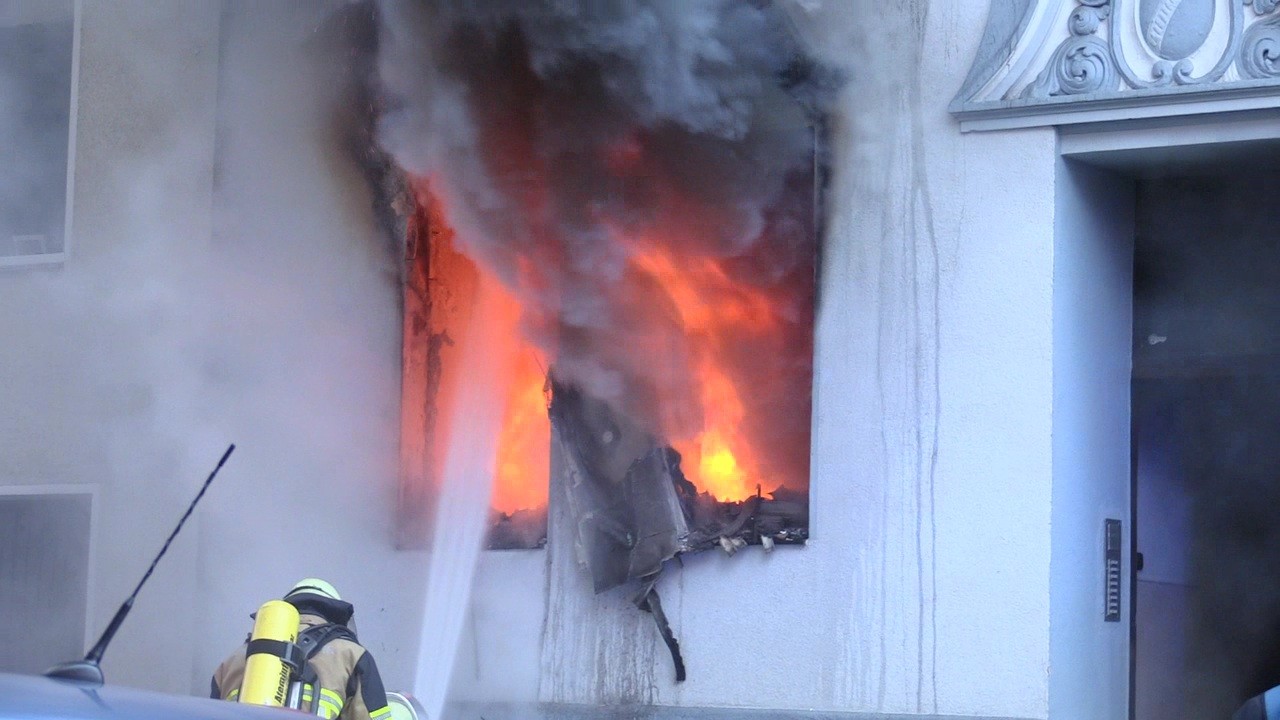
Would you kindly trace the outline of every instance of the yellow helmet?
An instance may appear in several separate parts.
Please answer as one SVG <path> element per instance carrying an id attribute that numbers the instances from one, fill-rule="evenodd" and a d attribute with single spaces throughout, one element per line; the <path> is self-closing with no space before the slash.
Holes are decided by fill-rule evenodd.
<path id="1" fill-rule="evenodd" d="M 333 600 L 342 600 L 336 589 L 330 582 L 317 578 L 304 578 L 295 584 L 284 597 L 285 600 L 294 595 L 301 594 L 313 594 L 329 598 Z"/>

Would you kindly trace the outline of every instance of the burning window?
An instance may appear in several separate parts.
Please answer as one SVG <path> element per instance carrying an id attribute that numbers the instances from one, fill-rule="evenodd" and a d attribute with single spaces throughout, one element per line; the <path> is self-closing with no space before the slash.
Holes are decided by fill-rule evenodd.
<path id="1" fill-rule="evenodd" d="M 657 378 L 682 378 L 675 389 L 656 383 L 639 391 L 660 405 L 655 424 L 614 398 L 602 405 L 613 415 L 602 431 L 603 447 L 622 437 L 619 424 L 636 426 L 650 440 L 627 448 L 615 463 L 639 462 L 647 447 L 672 450 L 672 480 L 681 491 L 692 535 L 684 549 L 716 544 L 731 553 L 747 544 L 803 543 L 808 537 L 808 488 L 817 220 L 817 138 L 814 134 L 812 162 L 791 174 L 777 207 L 765 217 L 760 233 L 785 237 L 786 254 L 798 254 L 807 262 L 782 262 L 771 272 L 765 268 L 777 260 L 766 253 L 719 258 L 686 254 L 658 242 L 630 257 L 618 283 L 628 309 L 636 313 L 628 323 L 630 343 L 612 351 L 641 357 Z M 468 324 L 484 268 L 460 250 L 446 210 L 424 179 L 410 181 L 415 208 L 407 226 L 404 327 L 402 449 L 404 508 L 429 508 L 444 452 L 443 409 L 450 406 L 450 381 L 460 361 L 455 343 Z M 555 357 L 513 324 L 512 364 L 494 472 L 488 545 L 489 549 L 534 549 L 546 543 L 552 437 L 549 409 L 553 398 Z M 425 532 L 426 511 L 402 512 L 402 541 Z M 559 390 L 577 396 L 584 390 L 571 371 Z M 513 319 L 530 311 L 513 294 L 506 299 Z M 770 276 L 764 288 L 739 278 Z M 591 452 L 578 444 L 572 453 Z"/>
<path id="2" fill-rule="evenodd" d="M 808 535 L 808 496 L 817 236 L 815 131 L 832 81 L 799 49 L 781 5 L 762 3 L 692 5 L 669 15 L 644 5 L 634 13 L 548 3 L 496 6 L 437 3 L 384 5 L 379 78 L 390 98 L 380 120 L 379 140 L 403 173 L 410 200 L 405 284 L 402 545 L 424 535 L 445 449 L 444 411 L 454 405 L 460 334 L 466 331 L 479 287 L 502 286 L 509 320 L 503 416 L 494 463 L 490 547 L 534 547 L 544 542 L 548 502 L 566 502 L 634 560 L 642 504 L 665 505 L 674 536 L 658 554 L 804 541 Z M 563 461 L 551 468 L 552 448 Z"/>

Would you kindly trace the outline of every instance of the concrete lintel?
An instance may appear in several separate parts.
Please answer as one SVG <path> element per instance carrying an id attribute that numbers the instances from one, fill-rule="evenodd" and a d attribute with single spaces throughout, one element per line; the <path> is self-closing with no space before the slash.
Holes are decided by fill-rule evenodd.
<path id="1" fill-rule="evenodd" d="M 1069 157 L 1128 151 L 1173 148 L 1187 149 L 1204 146 L 1222 146 L 1238 143 L 1272 142 L 1280 140 L 1280 107 L 1249 112 L 1241 112 L 1227 116 L 1213 115 L 1137 120 L 1089 125 L 1080 124 L 1062 128 L 1059 133 L 1059 150 L 1061 155 Z"/>
<path id="2" fill-rule="evenodd" d="M 1280 107 L 1280 88 L 1270 84 L 1252 83 L 1209 90 L 1200 89 L 1192 92 L 1132 93 L 1080 98 L 1062 97 L 1036 103 L 1013 101 L 970 105 L 964 110 L 953 113 L 959 121 L 962 132 L 1001 130 L 1049 126 L 1061 126 L 1144 119 L 1186 117 L 1199 115 L 1231 113 Z"/>

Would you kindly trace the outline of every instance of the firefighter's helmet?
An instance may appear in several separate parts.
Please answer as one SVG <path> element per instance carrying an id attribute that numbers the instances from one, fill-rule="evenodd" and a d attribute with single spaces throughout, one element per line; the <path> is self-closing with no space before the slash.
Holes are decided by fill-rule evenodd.
<path id="1" fill-rule="evenodd" d="M 306 578 L 297 582 L 283 598 L 287 600 L 291 596 L 302 594 L 314 594 L 334 600 L 342 600 L 336 589 L 332 584 L 324 580 L 317 578 Z"/>

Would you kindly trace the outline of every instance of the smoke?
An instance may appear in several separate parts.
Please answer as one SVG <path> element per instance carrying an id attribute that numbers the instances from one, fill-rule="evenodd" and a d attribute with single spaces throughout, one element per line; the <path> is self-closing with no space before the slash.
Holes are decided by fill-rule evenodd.
<path id="1" fill-rule="evenodd" d="M 0 423 L 1 484 L 54 483 L 96 488 L 88 630 L 93 640 L 138 579 L 228 441 L 239 447 L 149 582 L 106 657 L 110 683 L 206 694 L 213 667 L 244 638 L 256 607 L 308 574 L 328 578 L 355 604 L 362 640 L 376 657 L 389 688 L 403 688 L 412 676 L 421 606 L 416 588 L 394 580 L 420 571 L 422 555 L 394 552 L 400 329 L 395 247 L 378 233 L 362 169 L 349 157 L 334 114 L 352 105 L 331 15 L 343 2 L 128 2 L 82 3 L 72 238 L 66 260 L 52 268 L 0 268 L 0 402 L 8 409 Z M 9 162 L 20 137 L 0 120 L 0 187 L 32 175 Z M 12 79 L 0 83 L 0 118 L 21 107 Z M 0 3 L 0 20 L 14 6 L 41 9 L 52 2 Z M 172 623 L 176 612 L 201 618 L 195 623 Z M 70 88 L 69 61 L 59 82 Z M 30 161 L 54 165 L 40 151 Z M 16 76 L 27 67 L 0 64 Z"/>
<path id="2" fill-rule="evenodd" d="M 516 292 L 525 308 L 525 332 L 555 358 L 558 374 L 610 402 L 651 429 L 682 433 L 698 425 L 691 372 L 695 359 L 678 309 L 637 266 L 637 258 L 659 256 L 680 269 L 711 260 L 726 276 L 723 296 L 768 298 L 769 315 L 757 320 L 783 328 L 770 343 L 747 332 L 724 342 L 735 380 L 762 388 L 747 417 L 770 415 L 783 434 L 807 431 L 809 382 L 812 326 L 814 237 L 812 195 L 815 124 L 837 83 L 835 74 L 810 60 L 790 18 L 805 8 L 787 3 L 684 0 L 421 2 L 390 0 L 382 4 L 380 79 L 389 101 L 380 126 L 381 142 L 410 174 L 426 179 L 431 193 L 443 201 L 461 248 Z"/>

